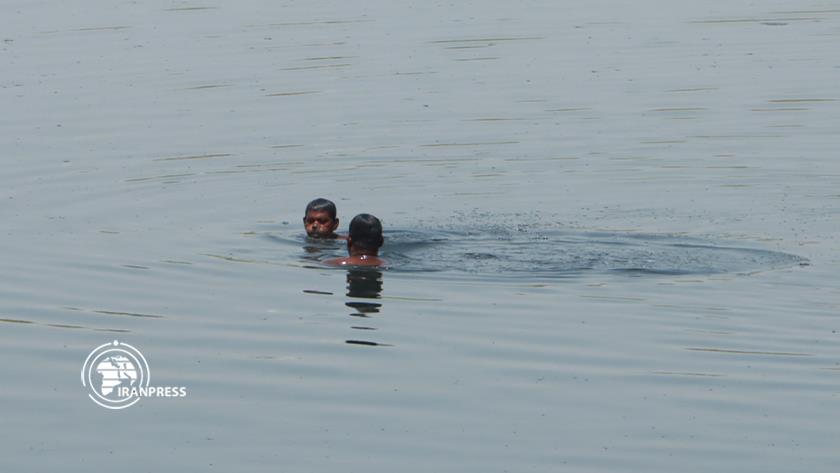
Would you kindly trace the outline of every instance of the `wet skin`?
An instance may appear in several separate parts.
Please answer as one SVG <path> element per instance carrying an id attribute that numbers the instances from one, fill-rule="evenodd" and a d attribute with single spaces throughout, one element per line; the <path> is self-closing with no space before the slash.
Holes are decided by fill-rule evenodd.
<path id="1" fill-rule="evenodd" d="M 349 256 L 340 258 L 334 258 L 326 261 L 323 263 L 332 266 L 353 266 L 376 267 L 386 267 L 387 261 L 378 256 L 379 248 L 372 249 L 354 244 L 352 238 L 347 236 L 347 245 Z"/>
<path id="2" fill-rule="evenodd" d="M 336 258 L 325 261 L 324 263 L 331 266 L 354 266 L 377 267 L 383 267 L 387 265 L 387 262 L 375 255 L 366 255 L 357 255 L 339 258 Z"/>

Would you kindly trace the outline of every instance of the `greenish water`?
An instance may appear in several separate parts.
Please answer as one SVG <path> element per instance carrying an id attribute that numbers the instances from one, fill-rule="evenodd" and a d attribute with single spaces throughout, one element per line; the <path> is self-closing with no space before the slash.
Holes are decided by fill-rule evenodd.
<path id="1" fill-rule="evenodd" d="M 380 2 L 116 3 L 5 2 L 0 41 L 3 173 L 0 286 L 0 471 L 334 471 L 832 472 L 836 469 L 840 386 L 840 164 L 837 159 L 840 5 L 830 2 L 594 2 L 446 3 Z M 93 403 L 79 381 L 80 368 L 92 349 L 116 339 L 142 350 L 157 386 L 186 386 L 186 399 L 144 399 L 126 410 L 110 411 Z M 336 200 L 343 228 L 360 211 L 378 215 L 385 225 L 389 270 L 352 272 L 320 267 L 321 258 L 342 252 L 341 245 L 307 242 L 300 223 L 305 203 L 319 195 Z"/>

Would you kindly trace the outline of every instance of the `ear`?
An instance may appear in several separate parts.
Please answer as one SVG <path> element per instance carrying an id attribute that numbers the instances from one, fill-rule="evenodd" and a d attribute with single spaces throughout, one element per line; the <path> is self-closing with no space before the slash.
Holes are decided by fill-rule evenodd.
<path id="1" fill-rule="evenodd" d="M 334 222 L 331 228 L 331 231 L 335 231 L 339 226 L 339 219 L 335 217 Z"/>

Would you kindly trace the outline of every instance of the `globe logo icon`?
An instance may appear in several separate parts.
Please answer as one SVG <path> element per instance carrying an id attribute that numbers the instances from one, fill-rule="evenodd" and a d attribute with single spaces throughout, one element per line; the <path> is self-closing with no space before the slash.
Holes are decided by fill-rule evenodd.
<path id="1" fill-rule="evenodd" d="M 83 386 L 87 388 L 89 397 L 99 405 L 111 409 L 121 409 L 131 406 L 139 400 L 138 389 L 143 388 L 148 388 L 150 380 L 150 373 L 148 365 L 142 354 L 135 347 L 116 340 L 95 348 L 88 356 L 84 363 L 81 373 L 81 381 Z"/>

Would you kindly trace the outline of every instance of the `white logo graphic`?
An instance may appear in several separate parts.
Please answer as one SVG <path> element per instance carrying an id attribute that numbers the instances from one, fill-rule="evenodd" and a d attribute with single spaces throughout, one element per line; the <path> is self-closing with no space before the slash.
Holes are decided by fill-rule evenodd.
<path id="1" fill-rule="evenodd" d="M 116 340 L 97 347 L 89 354 L 82 367 L 81 376 L 82 385 L 88 389 L 90 398 L 100 406 L 110 409 L 122 409 L 133 405 L 138 402 L 141 397 L 186 397 L 186 387 L 150 387 L 150 371 L 147 361 L 140 351 L 128 344 Z"/>

